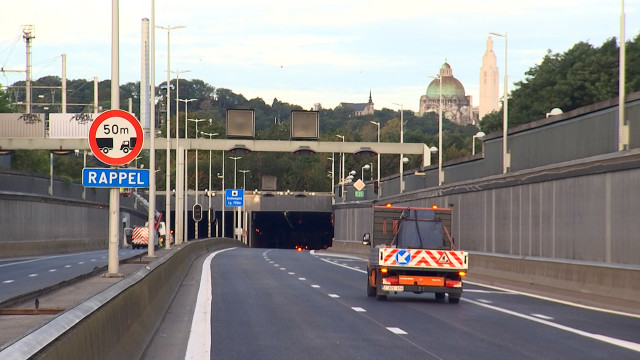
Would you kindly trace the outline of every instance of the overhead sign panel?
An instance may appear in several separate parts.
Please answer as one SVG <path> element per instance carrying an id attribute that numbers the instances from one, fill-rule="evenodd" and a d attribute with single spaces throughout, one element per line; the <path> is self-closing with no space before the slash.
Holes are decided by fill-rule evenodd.
<path id="1" fill-rule="evenodd" d="M 49 138 L 88 138 L 90 130 L 93 120 L 97 118 L 99 114 L 85 113 L 49 113 Z"/>
<path id="2" fill-rule="evenodd" d="M 13 138 L 36 137 L 45 138 L 45 131 L 44 114 L 30 113 L 2 113 L 0 116 L 0 138 Z"/>
<path id="3" fill-rule="evenodd" d="M 229 138 L 246 138 L 244 139 L 254 138 L 255 134 L 255 111 L 252 109 L 227 109 L 226 137 Z"/>
<path id="4" fill-rule="evenodd" d="M 319 112 L 313 111 L 291 110 L 291 139 L 296 140 L 317 140 L 319 135 Z"/>
<path id="5" fill-rule="evenodd" d="M 239 207 L 244 206 L 244 190 L 242 189 L 225 189 L 225 206 L 230 207 Z"/>
<path id="6" fill-rule="evenodd" d="M 135 169 L 121 168 L 117 169 L 113 168 L 84 168 L 82 178 L 83 186 L 88 187 L 113 188 L 149 188 L 149 169 Z"/>

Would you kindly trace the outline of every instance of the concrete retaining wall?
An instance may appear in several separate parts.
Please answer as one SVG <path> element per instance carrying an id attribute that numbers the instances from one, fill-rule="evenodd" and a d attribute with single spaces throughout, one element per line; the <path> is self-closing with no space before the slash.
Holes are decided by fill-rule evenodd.
<path id="1" fill-rule="evenodd" d="M 139 359 L 156 330 L 194 260 L 201 255 L 216 249 L 243 245 L 232 239 L 217 238 L 186 243 L 178 250 L 171 252 L 78 306 L 65 312 L 48 323 L 0 352 L 0 359 L 63 359 L 67 360 L 102 359 Z"/>

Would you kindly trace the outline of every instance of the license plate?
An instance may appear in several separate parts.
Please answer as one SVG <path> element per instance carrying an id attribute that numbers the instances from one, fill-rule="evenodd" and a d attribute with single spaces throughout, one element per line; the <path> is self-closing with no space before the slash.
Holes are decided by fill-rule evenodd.
<path id="1" fill-rule="evenodd" d="M 386 285 L 382 285 L 382 290 L 387 291 L 404 291 L 404 286 Z"/>

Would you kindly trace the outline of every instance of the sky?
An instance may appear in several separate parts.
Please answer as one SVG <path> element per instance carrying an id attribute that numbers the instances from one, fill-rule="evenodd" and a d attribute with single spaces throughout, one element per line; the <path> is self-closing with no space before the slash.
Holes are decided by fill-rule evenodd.
<path id="1" fill-rule="evenodd" d="M 479 74 L 489 32 L 507 34 L 508 89 L 512 90 L 515 82 L 524 80 L 529 69 L 540 63 L 547 52 L 562 53 L 581 40 L 598 47 L 607 39 L 619 36 L 623 1 L 607 0 L 397 0 L 393 1 L 329 0 L 310 2 L 295 0 L 176 1 L 155 0 L 155 26 L 186 26 L 170 31 L 170 67 L 184 79 L 199 79 L 217 88 L 226 88 L 249 99 L 260 97 L 269 105 L 274 99 L 311 109 L 316 102 L 324 108 L 335 108 L 341 102 L 367 102 L 370 90 L 376 108 L 418 110 L 420 97 L 446 60 L 450 64 L 454 75 L 464 86 L 467 94 L 473 96 L 473 105 L 478 106 Z M 0 0 L 0 67 L 6 70 L 24 70 L 26 65 L 22 25 L 34 25 L 35 33 L 32 49 L 32 78 L 62 74 L 61 53 L 67 56 L 67 79 L 111 79 L 112 0 Z M 119 1 L 120 84 L 140 80 L 141 25 L 143 18 L 152 18 L 152 0 Z M 167 79 L 167 30 L 155 29 L 155 83 L 159 84 Z M 640 0 L 625 0 L 626 40 L 634 39 L 640 32 Z M 502 96 L 505 38 L 494 36 L 493 42 L 500 75 L 500 92 Z M 0 72 L 0 83 L 4 86 L 25 78 L 25 73 Z"/>

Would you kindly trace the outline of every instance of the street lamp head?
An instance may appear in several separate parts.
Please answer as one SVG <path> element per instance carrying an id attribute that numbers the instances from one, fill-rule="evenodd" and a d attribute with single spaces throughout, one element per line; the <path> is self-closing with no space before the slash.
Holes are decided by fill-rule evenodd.
<path id="1" fill-rule="evenodd" d="M 403 157 L 402 161 L 404 162 L 402 163 L 406 163 L 405 164 L 409 162 L 409 159 L 407 157 Z"/>
<path id="2" fill-rule="evenodd" d="M 348 173 L 352 176 L 355 176 L 356 175 L 356 171 L 354 170 L 353 170 Z"/>
<path id="3" fill-rule="evenodd" d="M 491 32 L 488 34 L 500 37 L 506 37 L 507 35 L 506 31 L 504 34 L 503 34 L 495 32 Z"/>
<path id="4" fill-rule="evenodd" d="M 335 135 L 336 137 L 341 138 L 344 143 L 345 137 L 346 136 L 339 135 Z"/>
<path id="5" fill-rule="evenodd" d="M 363 169 L 368 170 L 372 167 L 368 164 L 365 164 L 363 167 Z"/>
<path id="6" fill-rule="evenodd" d="M 486 134 L 484 132 L 480 131 L 478 132 L 473 136 L 476 138 L 481 138 L 485 136 Z"/>
<path id="7" fill-rule="evenodd" d="M 438 152 L 438 148 L 434 146 L 433 146 L 429 148 L 429 151 L 432 153 L 434 153 Z"/>
<path id="8" fill-rule="evenodd" d="M 380 126 L 380 122 L 370 121 L 369 122 L 377 126 Z"/>

